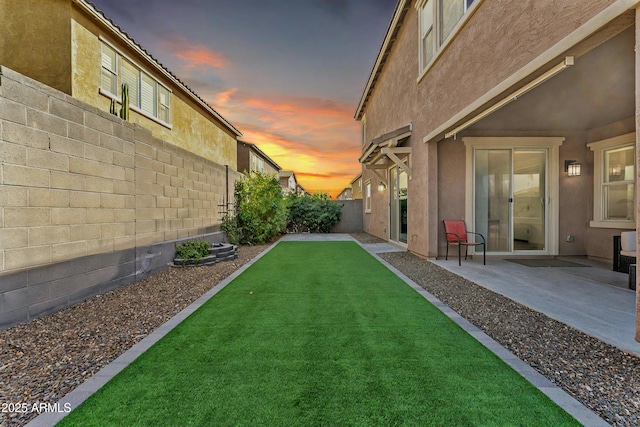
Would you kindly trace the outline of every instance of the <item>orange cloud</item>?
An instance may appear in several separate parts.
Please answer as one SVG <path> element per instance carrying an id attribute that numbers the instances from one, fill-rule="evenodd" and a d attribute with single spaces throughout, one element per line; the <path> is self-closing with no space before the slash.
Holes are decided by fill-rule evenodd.
<path id="1" fill-rule="evenodd" d="M 169 51 L 171 55 L 180 59 L 184 62 L 184 68 L 189 69 L 204 67 L 207 68 L 224 68 L 227 64 L 227 60 L 220 54 L 201 44 L 196 44 L 189 41 L 186 37 L 179 35 L 175 35 L 171 40 L 164 43 L 163 47 Z"/>
<path id="2" fill-rule="evenodd" d="M 215 105 L 222 104 L 226 104 L 234 94 L 238 90 L 235 88 L 233 88 L 226 91 L 220 93 L 216 95 L 215 100 L 216 100 Z"/>
<path id="3" fill-rule="evenodd" d="M 242 131 L 245 140 L 255 144 L 285 170 L 295 170 L 298 181 L 307 191 L 328 193 L 335 198 L 362 169 L 357 159 L 361 153 L 360 126 L 352 117 L 353 107 L 336 101 L 317 98 L 281 96 L 276 95 L 261 97 L 246 94 L 239 90 L 232 89 L 212 95 L 214 107 Z"/>

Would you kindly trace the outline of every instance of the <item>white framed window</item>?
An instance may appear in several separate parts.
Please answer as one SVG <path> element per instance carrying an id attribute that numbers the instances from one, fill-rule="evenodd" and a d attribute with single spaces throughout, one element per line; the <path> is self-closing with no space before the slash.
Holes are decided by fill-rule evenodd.
<path id="1" fill-rule="evenodd" d="M 419 25 L 419 44 L 419 63 L 421 74 L 421 78 L 444 47 L 461 26 L 464 21 L 471 15 L 466 13 L 471 9 L 474 3 L 478 3 L 482 0 L 420 0 L 415 4 L 418 11 Z"/>
<path id="2" fill-rule="evenodd" d="M 137 106 L 139 105 L 139 96 L 138 96 L 140 85 L 140 70 L 127 60 L 121 60 L 121 67 L 122 83 L 127 83 L 129 90 L 129 99 L 130 105 Z"/>
<path id="3" fill-rule="evenodd" d="M 250 172 L 255 171 L 263 173 L 265 172 L 264 160 L 252 152 L 250 154 Z"/>
<path id="4" fill-rule="evenodd" d="M 106 96 L 121 102 L 122 96 L 122 91 L 120 83 L 127 83 L 129 90 L 129 104 L 132 109 L 170 128 L 171 116 L 171 91 L 150 75 L 134 62 L 115 48 L 102 40 L 102 55 L 100 92 Z"/>
<path id="5" fill-rule="evenodd" d="M 616 137 L 594 142 L 586 145 L 594 152 L 594 214 L 590 226 L 600 228 L 612 228 L 635 229 L 636 181 L 635 159 L 636 133 L 630 133 Z"/>
<path id="6" fill-rule="evenodd" d="M 111 94 L 117 95 L 118 81 L 117 56 L 115 50 L 104 44 L 102 44 L 101 57 L 101 88 Z"/>
<path id="7" fill-rule="evenodd" d="M 427 0 L 420 8 L 419 12 L 420 30 L 420 59 L 421 69 L 425 69 L 427 65 L 432 61 L 435 50 L 433 33 L 434 17 L 434 0 Z"/>
<path id="8" fill-rule="evenodd" d="M 371 213 L 371 181 L 367 181 L 366 183 L 365 181 L 365 198 L 364 196 L 365 202 L 365 213 Z"/>
<path id="9" fill-rule="evenodd" d="M 170 91 L 166 88 L 160 85 L 158 87 L 158 118 L 166 123 L 170 123 Z"/>

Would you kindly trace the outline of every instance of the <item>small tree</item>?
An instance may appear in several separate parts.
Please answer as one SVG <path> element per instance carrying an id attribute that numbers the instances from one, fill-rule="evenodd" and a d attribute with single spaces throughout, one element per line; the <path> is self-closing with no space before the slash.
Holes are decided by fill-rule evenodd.
<path id="1" fill-rule="evenodd" d="M 222 228 L 226 231 L 231 242 L 235 244 L 262 244 L 279 234 L 285 231 L 286 223 L 286 207 L 279 182 L 275 175 L 270 175 L 259 172 L 251 172 L 236 182 L 235 187 L 236 210 L 234 215 L 227 214 L 223 220 Z"/>
<path id="2" fill-rule="evenodd" d="M 340 221 L 342 212 L 342 206 L 336 202 L 329 199 L 329 196 L 325 193 L 317 193 L 313 195 L 297 195 L 292 193 L 287 196 L 288 215 L 287 220 L 287 230 L 291 232 L 299 232 L 328 233 Z"/>

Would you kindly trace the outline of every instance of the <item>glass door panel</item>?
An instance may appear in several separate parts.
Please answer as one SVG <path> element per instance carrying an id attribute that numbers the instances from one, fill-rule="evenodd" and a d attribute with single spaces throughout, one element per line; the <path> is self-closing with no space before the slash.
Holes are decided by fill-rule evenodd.
<path id="1" fill-rule="evenodd" d="M 399 242 L 407 244 L 407 230 L 408 196 L 408 176 L 405 171 L 400 169 L 398 177 L 398 209 L 399 213 L 398 217 L 399 223 Z"/>
<path id="2" fill-rule="evenodd" d="M 390 236 L 390 240 L 394 241 L 398 241 L 398 229 L 397 225 L 398 221 L 397 196 L 397 169 L 398 168 L 394 167 L 389 170 L 389 186 L 390 208 L 389 212 L 390 214 L 389 230 Z"/>
<path id="3" fill-rule="evenodd" d="M 513 251 L 542 251 L 546 249 L 546 156 L 546 150 L 515 150 L 513 156 Z"/>
<path id="4" fill-rule="evenodd" d="M 511 252 L 511 209 L 510 205 L 511 195 L 511 181 L 512 177 L 511 168 L 511 162 L 512 149 L 477 149 L 475 153 L 475 193 L 474 197 L 475 211 L 475 231 L 487 237 L 487 252 Z"/>
<path id="5" fill-rule="evenodd" d="M 389 170 L 390 209 L 390 240 L 407 244 L 407 224 L 408 202 L 408 176 L 406 172 L 397 166 L 395 166 Z"/>

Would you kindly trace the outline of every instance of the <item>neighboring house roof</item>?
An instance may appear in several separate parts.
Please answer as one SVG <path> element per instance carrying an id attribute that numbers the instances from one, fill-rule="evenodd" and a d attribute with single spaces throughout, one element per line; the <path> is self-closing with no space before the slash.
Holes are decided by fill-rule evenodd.
<path id="1" fill-rule="evenodd" d="M 356 120 L 360 120 L 364 112 L 364 109 L 386 62 L 399 30 L 402 25 L 407 12 L 410 6 L 410 2 L 406 0 L 399 0 L 397 4 L 382 44 L 380 48 L 375 62 L 364 91 L 354 116 Z"/>
<path id="2" fill-rule="evenodd" d="M 204 100 L 155 58 L 145 49 L 100 10 L 92 3 L 86 0 L 73 0 L 81 9 L 88 13 L 110 29 L 122 42 L 148 60 L 155 68 L 158 72 L 182 89 L 195 102 L 206 110 L 233 133 L 238 136 L 242 136 L 241 132 L 225 119 Z"/>
<path id="3" fill-rule="evenodd" d="M 350 187 L 346 187 L 338 194 L 337 199 L 343 199 L 343 197 L 352 197 L 351 191 L 352 193 L 352 188 Z"/>
<path id="4" fill-rule="evenodd" d="M 295 175 L 295 172 L 291 171 L 280 171 L 279 170 L 278 175 L 281 185 L 284 188 L 290 188 L 289 185 L 289 180 L 292 176 L 296 186 L 295 188 L 291 188 L 292 190 L 296 190 L 299 186 L 298 182 L 297 184 L 297 179 Z"/>
<path id="5" fill-rule="evenodd" d="M 279 171 L 279 178 L 288 178 L 292 176 L 294 176 L 294 180 L 295 178 L 295 173 L 292 171 Z"/>
<path id="6" fill-rule="evenodd" d="M 350 181 L 351 186 L 352 185 L 357 181 L 362 178 L 362 173 L 358 174 L 352 181 Z"/>
<path id="7" fill-rule="evenodd" d="M 263 159 L 264 160 L 270 163 L 277 171 L 281 171 L 281 167 L 267 155 L 261 150 L 255 144 L 244 141 L 238 140 L 237 142 L 246 146 L 260 155 Z"/>

